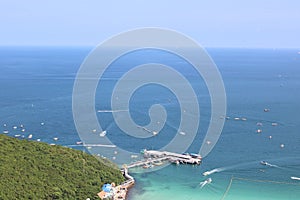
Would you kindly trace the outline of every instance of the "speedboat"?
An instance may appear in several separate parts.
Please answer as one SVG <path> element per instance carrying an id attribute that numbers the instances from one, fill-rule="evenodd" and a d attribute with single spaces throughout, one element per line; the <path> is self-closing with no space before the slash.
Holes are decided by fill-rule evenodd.
<path id="1" fill-rule="evenodd" d="M 269 163 L 265 161 L 260 161 L 260 164 L 265 165 L 269 165 Z"/>
<path id="2" fill-rule="evenodd" d="M 300 178 L 298 177 L 291 177 L 291 179 L 295 180 L 299 180 L 300 182 Z"/>
<path id="3" fill-rule="evenodd" d="M 216 169 L 212 169 L 214 170 L 207 171 L 203 173 L 203 176 L 207 176 L 217 172 L 220 172 Z"/>
<path id="4" fill-rule="evenodd" d="M 211 183 L 212 181 L 212 179 L 210 178 L 206 179 L 205 181 L 201 182 L 200 183 L 201 188 L 202 188 L 206 185 Z"/>

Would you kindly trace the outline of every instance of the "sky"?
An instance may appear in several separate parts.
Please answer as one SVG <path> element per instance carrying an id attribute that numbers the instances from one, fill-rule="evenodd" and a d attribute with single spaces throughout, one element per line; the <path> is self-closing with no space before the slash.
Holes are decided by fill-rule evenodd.
<path id="1" fill-rule="evenodd" d="M 300 48 L 300 0 L 192 0 L 186 1 L 180 0 L 112 0 L 108 1 L 100 0 L 51 0 L 46 1 L 34 0 L 21 1 L 17 0 L 0 0 L 0 46 L 15 45 L 24 45 L 79 46 L 95 46 L 114 35 L 129 30 L 145 27 L 155 27 L 171 29 L 182 33 L 192 38 L 205 47 L 275 48 Z"/>

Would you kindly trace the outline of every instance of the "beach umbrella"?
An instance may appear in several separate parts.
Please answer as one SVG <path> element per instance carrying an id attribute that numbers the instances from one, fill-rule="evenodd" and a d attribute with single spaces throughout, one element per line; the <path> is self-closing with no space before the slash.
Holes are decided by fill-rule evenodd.
<path id="1" fill-rule="evenodd" d="M 112 189 L 112 185 L 110 184 L 105 184 L 102 186 L 102 190 L 105 192 L 110 192 Z"/>

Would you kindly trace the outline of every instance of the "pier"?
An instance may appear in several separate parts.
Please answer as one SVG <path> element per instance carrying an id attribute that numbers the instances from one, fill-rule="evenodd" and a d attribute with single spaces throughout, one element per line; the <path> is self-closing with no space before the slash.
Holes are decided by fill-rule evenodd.
<path id="1" fill-rule="evenodd" d="M 112 197 L 113 200 L 125 200 L 127 194 L 128 188 L 132 187 L 135 183 L 135 181 L 133 177 L 128 174 L 128 169 L 138 167 L 148 168 L 164 164 L 164 162 L 169 162 L 177 164 L 185 164 L 200 165 L 202 159 L 200 155 L 196 154 L 184 154 L 174 153 L 166 151 L 145 150 L 143 151 L 144 157 L 144 159 L 139 161 L 134 162 L 127 165 L 124 165 L 121 171 L 126 180 L 126 181 L 115 187 L 108 194 L 102 191 L 97 195 L 102 199 L 106 199 L 107 195 L 108 196 Z"/>
<path id="2" fill-rule="evenodd" d="M 194 154 L 181 154 L 164 151 L 146 150 L 143 151 L 143 152 L 145 159 L 143 160 L 128 164 L 127 167 L 128 169 L 136 167 L 143 167 L 151 165 L 158 165 L 162 164 L 163 161 L 168 161 L 172 163 L 181 164 L 195 164 L 200 165 L 202 159 L 200 155 Z"/>

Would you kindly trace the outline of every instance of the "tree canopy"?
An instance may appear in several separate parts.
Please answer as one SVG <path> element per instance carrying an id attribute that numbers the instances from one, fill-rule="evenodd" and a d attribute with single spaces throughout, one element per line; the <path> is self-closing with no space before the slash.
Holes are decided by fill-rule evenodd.
<path id="1" fill-rule="evenodd" d="M 109 183 L 114 182 L 118 184 L 124 180 L 123 176 L 117 166 L 105 159 L 97 159 L 92 155 L 76 150 L 61 146 L 51 146 L 45 143 L 32 141 L 15 139 L 2 134 L 0 134 L 0 199 L 82 199 L 97 199 L 97 193 L 101 190 L 101 186 L 105 183 Z"/>

